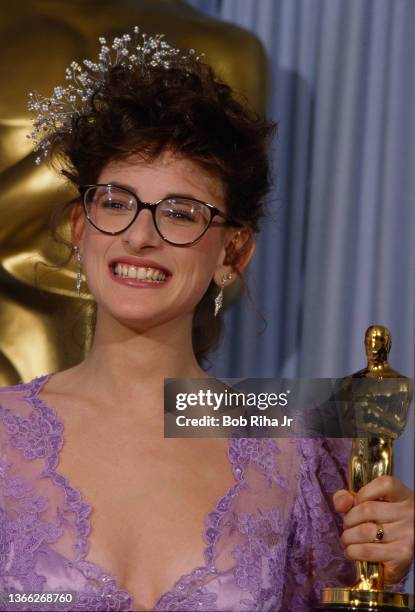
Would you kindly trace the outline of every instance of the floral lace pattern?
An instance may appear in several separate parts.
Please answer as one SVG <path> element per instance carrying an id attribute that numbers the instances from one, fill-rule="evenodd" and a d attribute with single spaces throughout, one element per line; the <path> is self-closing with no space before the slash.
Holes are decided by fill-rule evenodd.
<path id="1" fill-rule="evenodd" d="M 336 490 L 345 486 L 345 470 L 349 449 L 347 441 L 251 439 L 229 439 L 228 455 L 236 482 L 205 516 L 205 565 L 179 578 L 172 589 L 159 598 L 153 610 L 191 612 L 284 611 L 307 612 L 317 603 L 320 588 L 354 580 L 354 564 L 344 558 L 340 544 L 341 520 L 333 511 L 330 497 Z M 136 610 L 132 595 L 122 589 L 115 578 L 87 560 L 90 506 L 56 469 L 63 444 L 63 425 L 56 413 L 37 396 L 50 375 L 25 384 L 0 389 L 0 590 L 7 593 L 59 591 L 76 593 L 76 604 L 59 604 L 59 610 L 119 611 Z M 52 604 L 32 604 L 18 610 L 55 610 Z M 6 609 L 13 609 L 13 604 L 6 604 Z"/>

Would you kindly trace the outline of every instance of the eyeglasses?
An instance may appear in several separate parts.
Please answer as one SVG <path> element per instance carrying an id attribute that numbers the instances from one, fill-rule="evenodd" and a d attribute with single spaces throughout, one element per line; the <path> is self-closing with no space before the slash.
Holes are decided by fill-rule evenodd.
<path id="1" fill-rule="evenodd" d="M 88 220 L 94 227 L 105 234 L 116 235 L 123 232 L 133 224 L 141 210 L 146 209 L 152 213 L 154 225 L 161 238 L 167 242 L 174 245 L 187 246 L 193 244 L 203 236 L 210 226 L 216 215 L 226 220 L 222 225 L 241 226 L 236 222 L 231 222 L 229 217 L 213 205 L 192 198 L 182 197 L 168 197 L 153 203 L 141 202 L 136 194 L 126 188 L 110 184 L 98 184 L 96 185 L 85 185 L 80 187 L 85 213 Z"/>

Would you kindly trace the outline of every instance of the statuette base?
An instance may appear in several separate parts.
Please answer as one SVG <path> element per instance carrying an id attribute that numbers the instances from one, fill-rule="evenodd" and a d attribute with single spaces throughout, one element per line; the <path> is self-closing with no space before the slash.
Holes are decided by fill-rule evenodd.
<path id="1" fill-rule="evenodd" d="M 398 609 L 403 610 L 413 610 L 413 596 L 406 593 L 393 592 L 376 590 L 358 590 L 350 588 L 326 588 L 321 590 L 321 603 L 318 609 L 325 612 L 332 611 L 346 610 L 371 611 L 377 610 L 380 612 L 392 612 Z"/>

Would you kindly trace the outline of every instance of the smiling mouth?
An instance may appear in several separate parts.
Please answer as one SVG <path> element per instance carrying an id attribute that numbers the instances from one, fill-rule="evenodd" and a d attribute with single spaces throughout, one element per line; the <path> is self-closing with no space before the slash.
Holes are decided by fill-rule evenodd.
<path id="1" fill-rule="evenodd" d="M 128 264 L 119 263 L 120 262 L 110 265 L 110 267 L 113 273 L 117 278 L 150 283 L 163 283 L 169 276 L 169 274 L 156 268 L 136 266 Z"/>

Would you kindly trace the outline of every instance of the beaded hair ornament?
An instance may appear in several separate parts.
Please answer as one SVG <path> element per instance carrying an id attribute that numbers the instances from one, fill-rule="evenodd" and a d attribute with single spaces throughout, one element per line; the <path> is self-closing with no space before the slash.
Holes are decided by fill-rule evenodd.
<path id="1" fill-rule="evenodd" d="M 168 69 L 179 60 L 190 68 L 192 61 L 197 61 L 204 55 L 196 56 L 194 49 L 190 49 L 186 55 L 181 55 L 182 51 L 165 42 L 163 33 L 149 37 L 136 26 L 133 29 L 133 36 L 126 34 L 114 38 L 110 47 L 103 36 L 98 39 L 101 46 L 97 63 L 85 58 L 82 63 L 83 67 L 74 60 L 66 70 L 66 79 L 68 83 L 66 87 L 56 86 L 51 97 L 45 97 L 35 93 L 29 93 L 28 110 L 36 114 L 33 120 L 33 131 L 26 136 L 34 142 L 34 151 L 39 151 L 40 155 L 35 159 L 37 166 L 48 156 L 51 136 L 59 132 L 71 133 L 73 119 L 88 113 L 91 107 L 91 99 L 98 100 L 108 72 L 115 66 L 123 66 L 133 72 L 138 66 L 143 73 L 154 67 Z"/>

